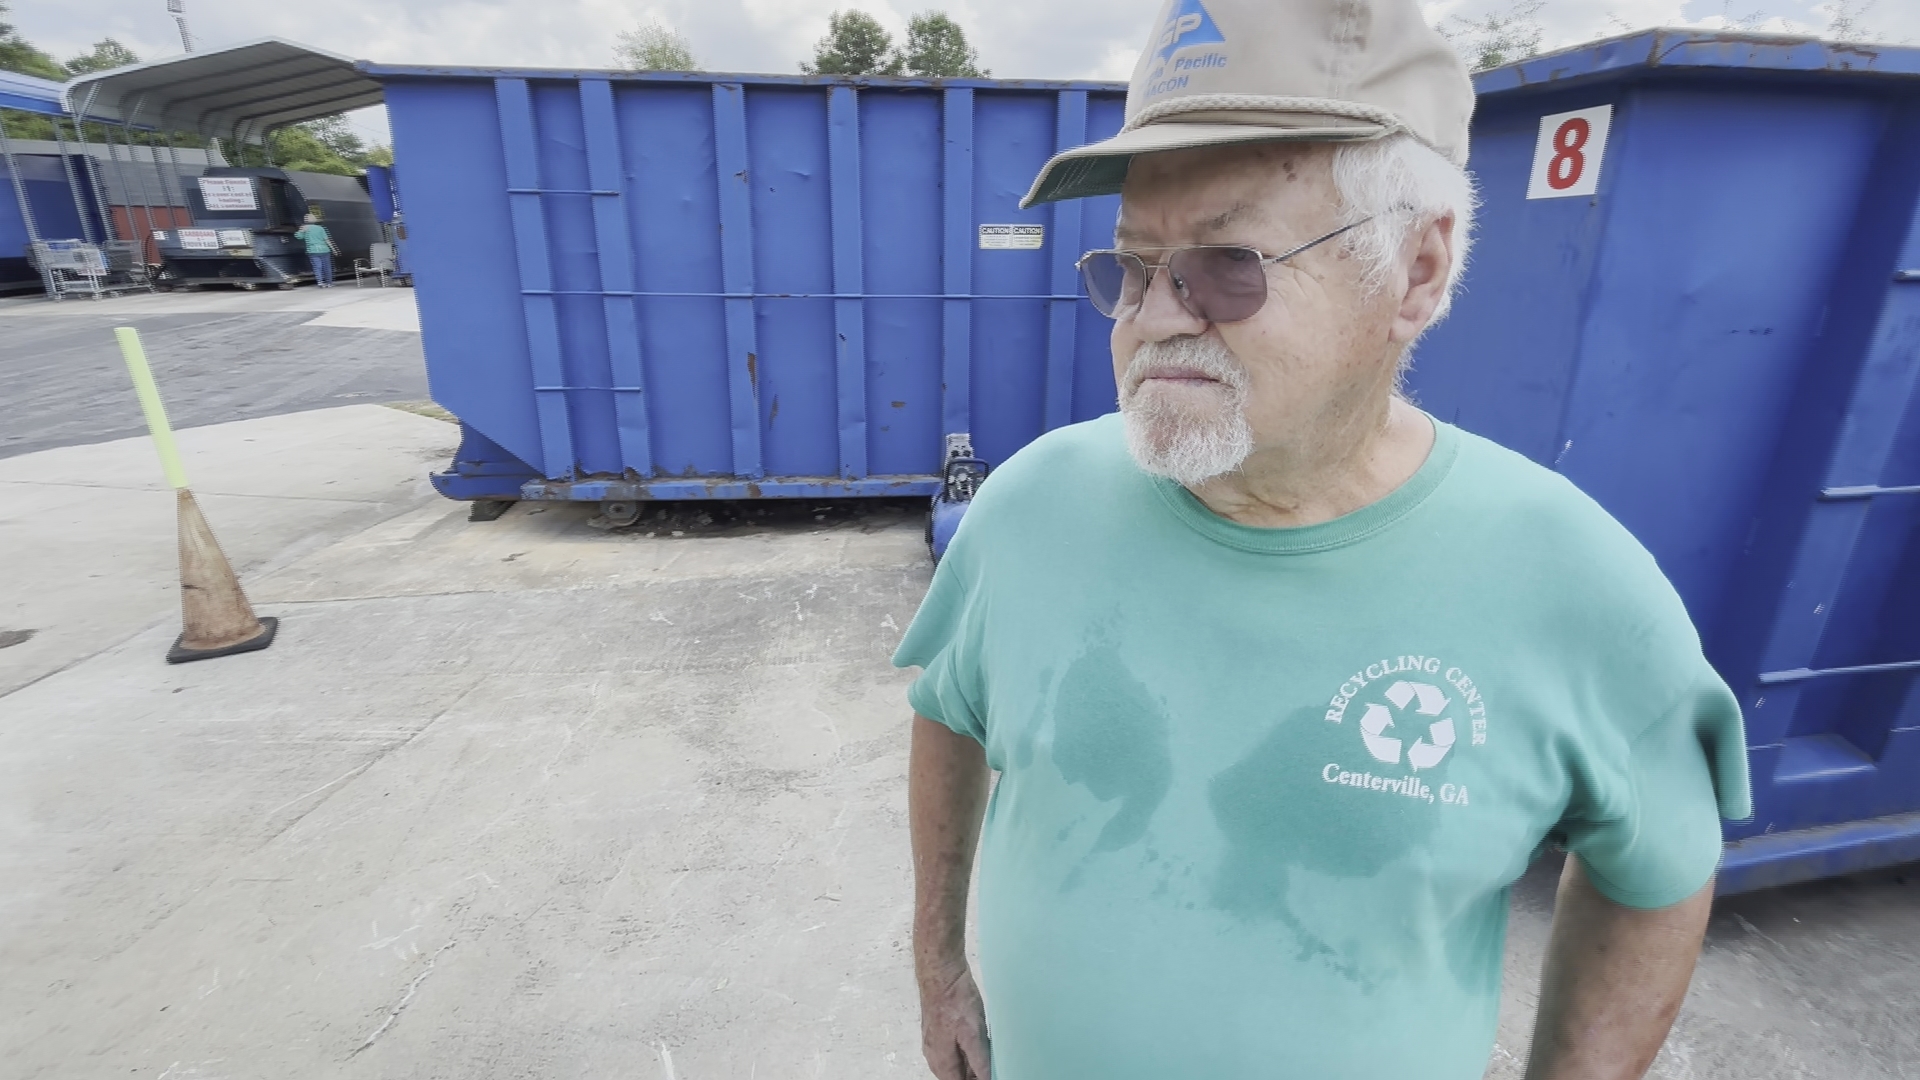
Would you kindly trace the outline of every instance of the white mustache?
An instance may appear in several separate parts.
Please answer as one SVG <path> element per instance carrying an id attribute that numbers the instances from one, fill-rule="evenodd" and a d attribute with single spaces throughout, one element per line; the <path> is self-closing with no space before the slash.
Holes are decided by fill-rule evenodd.
<path id="1" fill-rule="evenodd" d="M 1198 337 L 1182 337 L 1144 344 L 1130 360 L 1118 394 L 1130 454 L 1144 471 L 1190 486 L 1238 469 L 1255 447 L 1246 415 L 1251 377 L 1222 343 Z M 1158 374 L 1198 373 L 1219 382 L 1225 400 L 1207 401 L 1176 393 L 1138 393 L 1144 380 Z"/>
<path id="2" fill-rule="evenodd" d="M 1220 382 L 1234 392 L 1245 393 L 1248 381 L 1246 371 L 1224 345 L 1201 337 L 1183 336 L 1144 344 L 1136 351 L 1124 375 L 1121 396 L 1123 404 L 1146 379 L 1160 374 L 1184 369 L 1197 371 Z"/>

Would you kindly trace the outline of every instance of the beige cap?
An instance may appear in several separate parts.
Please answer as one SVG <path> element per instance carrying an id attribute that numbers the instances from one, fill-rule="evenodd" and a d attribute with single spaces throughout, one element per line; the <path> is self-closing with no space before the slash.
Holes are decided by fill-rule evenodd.
<path id="1" fill-rule="evenodd" d="M 1042 169 L 1022 205 L 1120 192 L 1130 159 L 1137 154 L 1238 142 L 1371 140 L 1404 130 L 1464 166 L 1474 94 L 1464 62 L 1423 19 L 1417 0 L 1168 0 L 1128 87 L 1125 126 L 1114 138 L 1060 153 Z"/>

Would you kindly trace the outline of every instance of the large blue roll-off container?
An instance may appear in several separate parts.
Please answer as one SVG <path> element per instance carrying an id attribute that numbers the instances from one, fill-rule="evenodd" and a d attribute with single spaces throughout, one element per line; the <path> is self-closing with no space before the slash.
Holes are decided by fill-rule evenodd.
<path id="1" fill-rule="evenodd" d="M 1471 163 L 1484 197 L 1479 243 L 1454 314 L 1421 344 L 1410 386 L 1425 408 L 1561 471 L 1616 515 L 1661 561 L 1746 710 L 1757 814 L 1730 827 L 1720 889 L 1738 891 L 1920 858 L 1920 617 L 1920 222 L 1920 50 L 1663 30 L 1605 41 L 1480 74 Z M 452 498 L 599 500 L 934 494 L 930 539 L 948 537 L 978 476 L 1043 431 L 1114 407 L 1106 322 L 1082 301 L 1072 263 L 1082 250 L 1110 244 L 1115 199 L 1016 209 L 1033 175 L 1050 153 L 1118 130 L 1124 91 L 1109 85 L 363 67 L 387 86 L 434 397 L 463 420 L 463 447 L 435 484 Z"/>
<path id="2" fill-rule="evenodd" d="M 1117 198 L 1018 209 L 1035 172 L 1055 151 L 1114 134 L 1122 122 L 1124 88 L 1112 84 L 425 68 L 360 65 L 384 84 L 396 151 L 407 165 L 398 175 L 433 398 L 462 420 L 463 444 L 452 467 L 434 478 L 440 492 L 458 499 L 569 499 L 601 502 L 611 518 L 658 499 L 919 495 L 963 498 L 981 471 L 1048 429 L 1111 411 L 1115 402 L 1105 320 L 1082 299 L 1074 263 L 1083 250 L 1111 243 Z"/>
<path id="3" fill-rule="evenodd" d="M 1420 346 L 1411 386 L 1426 409 L 1552 466 L 1594 497 L 1649 547 L 1686 602 L 1712 662 L 1743 700 L 1757 814 L 1732 826 L 1719 887 L 1730 892 L 1920 858 L 1920 269 L 1920 49 L 1837 45 L 1812 40 L 1654 31 L 1553 54 L 1480 75 L 1470 160 L 1484 200 L 1479 241 L 1453 315 Z"/>

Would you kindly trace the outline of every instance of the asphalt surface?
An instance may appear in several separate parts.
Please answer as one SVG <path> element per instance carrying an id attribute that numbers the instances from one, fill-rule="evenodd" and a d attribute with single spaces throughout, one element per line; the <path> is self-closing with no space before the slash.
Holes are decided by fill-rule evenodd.
<path id="1" fill-rule="evenodd" d="M 320 407 L 426 397 L 416 333 L 351 325 L 354 309 L 403 299 L 220 297 L 191 312 L 150 297 L 115 310 L 3 308 L 0 322 L 0 558 L 23 576 L 0 599 L 0 1019 L 0 1077 L 60 1080 L 447 1077 L 922 1077 L 907 943 L 911 891 L 904 818 L 905 674 L 886 664 L 930 577 L 913 509 L 662 507 L 628 530 L 593 528 L 594 507 L 517 505 L 497 522 L 475 523 L 427 489 L 423 474 L 451 450 L 451 426 L 388 409 Z M 1718 900 L 1686 1006 L 1650 1075 L 1661 1080 L 1916 1080 L 1920 1074 L 1920 868 L 1911 866 Z M 173 669 L 160 660 L 177 629 L 170 501 L 143 440 L 139 417 L 110 333 L 141 326 L 204 505 L 260 611 L 284 620 L 272 650 Z M 1514 889 L 1493 1080 L 1521 1077 L 1558 865 L 1544 859 Z"/>
<path id="2" fill-rule="evenodd" d="M 0 317 L 0 457 L 139 435 L 146 430 L 113 334 L 116 326 L 131 325 L 139 329 L 174 426 L 183 428 L 352 404 L 426 399 L 428 395 L 420 335 L 416 332 L 307 324 L 321 312 L 276 310 L 164 313 L 150 309 L 97 314 L 72 311 L 85 301 L 67 301 L 58 306 L 35 300 L 29 308 L 10 302 Z M 250 294 L 266 302 L 275 294 Z M 180 297 L 190 307 L 195 297 Z"/>

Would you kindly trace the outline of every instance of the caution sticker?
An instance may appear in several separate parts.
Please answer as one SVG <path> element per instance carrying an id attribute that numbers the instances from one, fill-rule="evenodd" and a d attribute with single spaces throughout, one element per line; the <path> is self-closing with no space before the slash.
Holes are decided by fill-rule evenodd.
<path id="1" fill-rule="evenodd" d="M 1044 224 L 983 224 L 978 227 L 979 233 L 979 247 L 983 250 L 1040 250 L 1044 244 Z"/>

